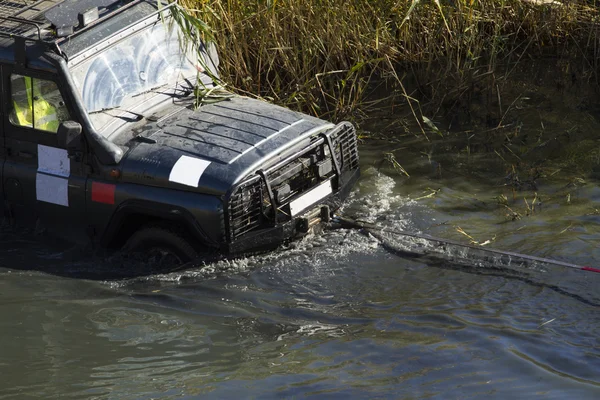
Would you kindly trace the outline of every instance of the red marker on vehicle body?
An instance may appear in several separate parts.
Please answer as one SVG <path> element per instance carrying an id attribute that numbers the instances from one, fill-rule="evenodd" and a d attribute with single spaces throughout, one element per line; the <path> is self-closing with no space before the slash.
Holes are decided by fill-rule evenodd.
<path id="1" fill-rule="evenodd" d="M 91 200 L 94 202 L 115 205 L 115 195 L 116 185 L 112 184 L 107 184 L 99 182 L 92 182 L 92 189 Z"/>

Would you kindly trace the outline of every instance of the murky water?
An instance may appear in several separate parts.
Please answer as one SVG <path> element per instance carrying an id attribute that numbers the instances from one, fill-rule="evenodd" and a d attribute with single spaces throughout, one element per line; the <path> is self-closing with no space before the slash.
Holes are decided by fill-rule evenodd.
<path id="1" fill-rule="evenodd" d="M 336 230 L 310 236 L 285 249 L 253 258 L 196 267 L 176 273 L 124 279 L 102 279 L 104 272 L 117 268 L 110 260 L 82 260 L 19 235 L 4 233 L 0 257 L 0 399 L 292 398 L 552 398 L 595 399 L 600 397 L 600 274 L 559 268 L 505 273 L 501 270 L 459 267 L 443 262 L 424 262 L 391 254 L 374 238 L 353 230 Z M 469 176 L 466 169 L 444 167 L 441 178 L 430 158 L 417 150 L 394 153 L 411 178 L 380 162 L 390 145 L 371 143 L 362 146 L 363 177 L 342 213 L 393 228 L 419 231 L 469 242 L 459 228 L 475 240 L 497 248 L 598 266 L 598 213 L 594 211 L 600 192 L 596 184 L 586 183 L 569 189 L 570 203 L 560 181 L 537 189 L 544 199 L 528 217 L 522 196 L 533 202 L 534 191 L 517 192 L 518 200 L 507 204 L 522 217 L 514 220 L 494 198 L 505 189 L 492 176 Z M 548 193 L 560 194 L 553 201 Z"/>

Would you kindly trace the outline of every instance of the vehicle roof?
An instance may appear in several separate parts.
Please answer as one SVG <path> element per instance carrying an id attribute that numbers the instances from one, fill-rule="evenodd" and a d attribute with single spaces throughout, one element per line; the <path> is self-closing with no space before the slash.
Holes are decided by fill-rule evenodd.
<path id="1" fill-rule="evenodd" d="M 156 0 L 9 0 L 0 0 L 0 59 L 10 62 L 15 60 L 15 37 L 25 38 L 27 45 L 28 55 L 35 54 L 41 54 L 40 49 L 54 48 L 70 57 L 85 50 L 129 25 L 136 22 L 151 13 L 158 10 L 158 5 Z M 71 21 L 78 21 L 78 13 L 95 6 L 100 6 L 99 19 L 84 28 L 74 27 L 74 33 L 58 38 L 56 34 L 57 24 L 67 25 Z M 29 57 L 33 64 L 45 64 L 40 60 L 36 63 L 33 57 Z M 129 9 L 121 12 L 120 9 Z"/>
<path id="2" fill-rule="evenodd" d="M 49 25 L 48 21 L 44 18 L 44 13 L 51 8 L 63 2 L 65 0 L 0 0 L 0 33 L 12 35 L 21 35 L 30 38 L 35 38 L 37 35 L 36 23 L 40 28 Z M 5 34 L 0 37 L 0 47 L 7 47 L 11 45 L 14 40 Z"/>

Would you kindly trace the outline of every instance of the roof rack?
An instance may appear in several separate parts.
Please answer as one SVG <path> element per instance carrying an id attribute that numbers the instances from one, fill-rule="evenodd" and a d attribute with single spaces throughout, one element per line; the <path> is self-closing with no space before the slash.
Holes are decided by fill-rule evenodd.
<path id="1" fill-rule="evenodd" d="M 42 13 L 52 7 L 60 3 L 63 0 L 0 0 L 0 36 L 9 38 L 22 37 L 27 40 L 38 41 L 44 41 L 42 37 L 42 27 L 48 23 L 43 17 Z"/>
<path id="2" fill-rule="evenodd" d="M 28 44 L 35 44 L 43 46 L 66 58 L 68 57 L 61 48 L 62 44 L 70 40 L 75 36 L 122 11 L 143 2 L 154 2 L 167 7 L 177 4 L 178 0 L 56 0 L 0 0 L 0 47 L 13 47 L 16 64 L 26 65 Z M 85 23 L 81 21 L 83 9 L 90 4 L 103 9 L 103 13 Z M 77 22 L 78 26 L 76 30 L 63 29 L 66 24 L 72 23 Z M 110 6 L 120 4 L 114 8 Z M 55 11 L 60 8 L 59 12 Z"/>
<path id="3" fill-rule="evenodd" d="M 17 64 L 23 66 L 27 65 L 27 42 L 34 42 L 50 48 L 54 48 L 60 54 L 60 49 L 53 40 L 44 40 L 42 33 L 44 28 L 49 26 L 48 21 L 43 17 L 43 12 L 55 6 L 64 0 L 0 0 L 0 46 L 10 46 L 14 44 L 14 57 Z"/>

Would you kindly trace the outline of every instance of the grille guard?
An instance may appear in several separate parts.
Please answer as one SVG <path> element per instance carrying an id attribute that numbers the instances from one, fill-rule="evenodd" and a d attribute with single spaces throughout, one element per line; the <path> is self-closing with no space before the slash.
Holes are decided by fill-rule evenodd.
<path id="1" fill-rule="evenodd" d="M 227 238 L 230 243 L 252 231 L 264 228 L 274 227 L 292 220 L 289 210 L 289 203 L 326 180 L 331 180 L 332 184 L 333 194 L 337 193 L 344 184 L 344 177 L 348 172 L 359 169 L 359 159 L 354 125 L 347 122 L 342 122 L 331 129 L 316 136 L 308 146 L 302 148 L 266 169 L 260 169 L 232 188 L 226 197 L 225 217 Z M 314 171 L 318 163 L 328 159 L 332 161 L 332 169 L 323 177 Z M 280 188 L 286 185 L 290 187 L 294 184 L 294 193 L 279 200 L 274 187 Z"/>

